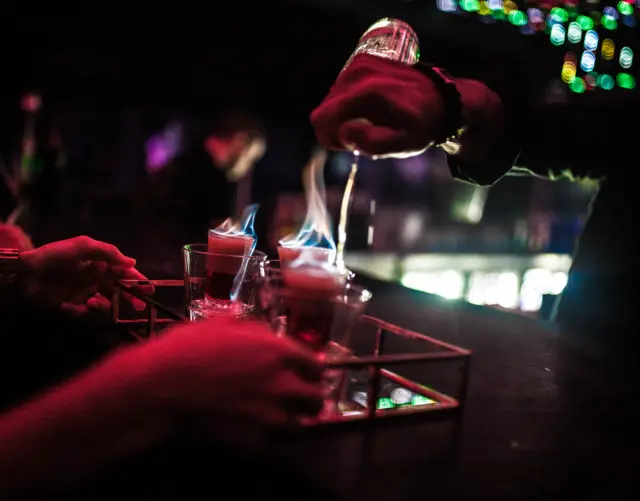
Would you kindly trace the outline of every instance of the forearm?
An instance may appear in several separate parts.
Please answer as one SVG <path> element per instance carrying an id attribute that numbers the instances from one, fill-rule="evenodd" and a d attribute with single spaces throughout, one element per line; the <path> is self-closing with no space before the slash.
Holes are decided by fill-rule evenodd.
<path id="1" fill-rule="evenodd" d="M 120 351 L 94 368 L 35 400 L 0 417 L 0 497 L 4 499 L 49 498 L 52 492 L 61 492 L 74 486 L 115 461 L 145 449 L 162 439 L 169 430 L 169 419 L 145 397 L 144 389 L 148 375 L 136 348 Z"/>
<path id="2" fill-rule="evenodd" d="M 484 93 L 474 92 L 474 81 L 460 80 L 458 85 L 461 93 L 465 120 L 468 126 L 460 141 L 461 147 L 457 153 L 449 156 L 449 164 L 454 177 L 477 184 L 490 185 L 497 181 L 514 167 L 519 168 L 521 174 L 525 172 L 552 180 L 561 179 L 583 179 L 600 180 L 606 172 L 608 149 L 594 147 L 592 134 L 586 132 L 595 123 L 610 123 L 612 114 L 609 109 L 604 109 L 597 120 L 595 110 L 579 110 L 572 106 L 539 103 L 533 108 L 527 104 L 527 96 L 518 94 L 520 86 L 516 77 L 505 76 L 498 78 L 494 75 L 483 79 L 499 99 L 499 103 L 479 102 L 477 97 Z M 609 127 L 604 126 L 598 130 L 598 141 L 607 144 L 616 144 L 615 125 L 611 122 Z"/>

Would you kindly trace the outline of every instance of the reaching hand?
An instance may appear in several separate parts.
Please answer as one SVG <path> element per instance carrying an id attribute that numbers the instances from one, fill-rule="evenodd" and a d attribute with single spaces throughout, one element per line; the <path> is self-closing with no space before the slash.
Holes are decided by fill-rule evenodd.
<path id="1" fill-rule="evenodd" d="M 111 307 L 108 298 L 113 290 L 114 283 L 118 279 L 145 280 L 144 276 L 135 269 L 135 260 L 124 255 L 113 245 L 95 240 L 84 236 L 48 244 L 33 250 L 22 253 L 21 258 L 27 268 L 22 284 L 24 291 L 29 299 L 45 305 L 59 307 L 71 313 L 82 314 L 92 309 L 103 310 Z M 144 309 L 144 303 L 134 298 L 128 298 L 136 309 Z M 154 288 L 148 287 L 142 292 L 151 293 Z"/>
<path id="2" fill-rule="evenodd" d="M 148 382 L 150 390 L 166 409 L 212 424 L 206 428 L 214 431 L 217 437 L 223 439 L 233 435 L 233 439 L 271 428 L 296 424 L 300 417 L 316 415 L 322 405 L 322 366 L 313 353 L 292 340 L 275 336 L 265 324 L 216 317 L 216 319 L 183 325 L 140 347 L 150 368 Z"/>

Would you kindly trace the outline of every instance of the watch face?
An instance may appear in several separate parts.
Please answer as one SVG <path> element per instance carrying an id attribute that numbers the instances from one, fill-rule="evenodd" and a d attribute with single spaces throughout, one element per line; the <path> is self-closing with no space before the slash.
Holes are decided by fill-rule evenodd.
<path id="1" fill-rule="evenodd" d="M 4 283 L 15 281 L 17 275 L 20 270 L 20 251 L 16 249 L 0 249 L 0 282 Z"/>
<path id="2" fill-rule="evenodd" d="M 4 273 L 0 272 L 0 284 L 3 285 L 14 282 L 17 280 L 18 274 L 16 273 Z"/>

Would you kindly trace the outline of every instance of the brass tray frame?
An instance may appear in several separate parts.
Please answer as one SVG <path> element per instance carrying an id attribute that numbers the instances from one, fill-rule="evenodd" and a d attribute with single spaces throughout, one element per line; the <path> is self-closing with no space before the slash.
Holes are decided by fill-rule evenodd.
<path id="1" fill-rule="evenodd" d="M 336 416 L 310 422 L 306 428 L 319 429 L 328 426 L 334 427 L 376 426 L 416 420 L 452 419 L 456 422 L 454 436 L 458 434 L 468 388 L 471 354 L 469 350 L 447 343 L 426 335 L 405 329 L 370 316 L 363 316 L 359 321 L 360 326 L 374 327 L 375 335 L 373 354 L 328 364 L 328 367 L 364 371 L 369 373 L 366 395 L 366 407 L 356 412 L 346 412 Z M 112 299 L 112 320 L 122 326 L 140 341 L 157 335 L 156 329 L 160 326 L 176 322 L 188 321 L 187 317 L 135 289 L 136 286 L 151 285 L 157 287 L 184 287 L 183 280 L 148 280 L 144 281 L 128 280 L 117 283 Z M 423 364 L 444 363 L 450 367 L 457 365 L 455 388 L 449 395 L 392 372 L 388 367 L 425 365 Z M 383 380 L 387 380 L 413 393 L 427 398 L 436 403 L 385 409 L 377 407 Z M 386 354 L 385 349 L 391 336 L 398 336 L 426 343 L 435 351 L 423 353 Z M 145 318 L 131 319 L 120 318 L 120 301 L 123 292 L 142 300 L 146 305 Z"/>

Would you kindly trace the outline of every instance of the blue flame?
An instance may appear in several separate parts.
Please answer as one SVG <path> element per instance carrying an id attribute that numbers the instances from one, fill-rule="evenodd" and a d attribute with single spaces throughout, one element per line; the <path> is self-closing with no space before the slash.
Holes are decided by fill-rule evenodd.
<path id="1" fill-rule="evenodd" d="M 313 251 L 313 247 L 306 247 L 302 249 L 299 257 L 287 265 L 288 269 L 304 270 L 313 274 L 330 275 L 332 276 L 343 285 L 346 281 L 347 274 L 341 272 L 334 262 L 335 256 L 331 260 L 327 260 L 326 257 L 319 256 L 319 253 Z"/>
<path id="2" fill-rule="evenodd" d="M 235 277 L 230 294 L 230 300 L 235 301 L 239 294 L 246 272 L 249 258 L 253 253 L 257 244 L 257 239 L 254 226 L 256 214 L 259 208 L 259 204 L 251 204 L 244 209 L 241 216 L 237 221 L 229 217 L 220 225 L 216 228 L 208 230 L 210 232 L 221 236 L 230 237 L 248 237 L 252 238 L 252 243 L 248 253 L 244 258 L 239 270 Z"/>
<path id="3" fill-rule="evenodd" d="M 208 230 L 212 233 L 223 236 L 236 237 L 240 236 L 245 237 L 250 237 L 253 239 L 253 243 L 249 253 L 250 256 L 254 251 L 257 244 L 257 239 L 254 226 L 256 214 L 259 208 L 259 204 L 251 204 L 244 209 L 240 218 L 236 220 L 232 218 L 228 218 L 216 228 Z"/>
<path id="4" fill-rule="evenodd" d="M 313 154 L 305 170 L 304 176 L 307 205 L 307 213 L 304 221 L 300 229 L 297 233 L 286 236 L 279 243 L 282 247 L 294 248 L 313 247 L 336 252 L 336 245 L 334 241 L 331 220 L 326 207 L 326 194 L 323 176 L 323 169 L 326 159 L 326 154 L 325 150 L 317 149 Z"/>

